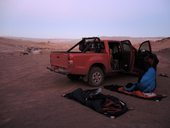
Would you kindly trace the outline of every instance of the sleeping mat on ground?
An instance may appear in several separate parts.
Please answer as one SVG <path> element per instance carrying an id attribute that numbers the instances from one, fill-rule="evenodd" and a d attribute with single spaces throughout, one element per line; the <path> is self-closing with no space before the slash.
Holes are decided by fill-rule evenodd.
<path id="1" fill-rule="evenodd" d="M 146 99 L 147 100 L 160 101 L 164 98 L 168 96 L 160 94 L 152 93 L 145 93 L 138 90 L 137 90 L 130 92 L 125 90 L 123 86 L 117 85 L 107 85 L 103 87 L 105 88 L 105 89 L 116 92 L 132 96 L 139 98 Z"/>
<path id="2" fill-rule="evenodd" d="M 128 111 L 128 107 L 127 107 L 126 103 L 113 96 L 109 95 L 105 95 L 100 92 L 98 94 L 97 89 L 88 90 L 84 90 L 80 88 L 79 88 L 71 92 L 64 95 L 63 96 L 69 99 L 71 99 L 80 103 L 96 111 L 97 112 L 102 114 L 106 116 L 111 118 L 115 118 L 123 114 Z"/>

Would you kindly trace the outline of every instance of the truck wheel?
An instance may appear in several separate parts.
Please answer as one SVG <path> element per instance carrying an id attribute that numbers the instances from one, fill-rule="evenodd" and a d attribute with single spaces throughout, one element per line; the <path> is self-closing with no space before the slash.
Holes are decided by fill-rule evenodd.
<path id="1" fill-rule="evenodd" d="M 79 80 L 80 76 L 78 75 L 68 74 L 67 76 L 70 80 L 74 81 Z"/>
<path id="2" fill-rule="evenodd" d="M 88 81 L 89 85 L 94 86 L 96 87 L 101 85 L 104 79 L 104 73 L 102 69 L 98 67 L 92 67 L 89 73 L 88 77 Z"/>

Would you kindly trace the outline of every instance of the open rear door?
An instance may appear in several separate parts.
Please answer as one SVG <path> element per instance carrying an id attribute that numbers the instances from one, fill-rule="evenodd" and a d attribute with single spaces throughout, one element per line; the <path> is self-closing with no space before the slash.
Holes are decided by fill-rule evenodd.
<path id="1" fill-rule="evenodd" d="M 130 71 L 132 64 L 132 57 L 133 59 L 132 54 L 132 46 L 129 40 L 123 40 L 125 41 L 121 41 L 122 48 L 121 61 L 121 68 L 126 71 Z"/>
<path id="2" fill-rule="evenodd" d="M 146 41 L 142 43 L 141 44 L 138 50 L 138 51 L 143 52 L 147 51 L 148 52 L 152 52 L 150 41 Z"/>

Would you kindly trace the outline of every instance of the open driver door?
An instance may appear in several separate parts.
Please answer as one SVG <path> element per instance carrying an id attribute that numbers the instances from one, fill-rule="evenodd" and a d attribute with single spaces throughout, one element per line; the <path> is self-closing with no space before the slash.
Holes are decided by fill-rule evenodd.
<path id="1" fill-rule="evenodd" d="M 144 71 L 146 70 L 148 66 L 147 65 L 146 60 L 145 62 L 145 58 L 151 54 L 152 54 L 152 52 L 151 45 L 149 40 L 146 41 L 143 41 L 145 42 L 141 43 L 137 53 L 135 64 L 135 67 L 143 72 Z"/>

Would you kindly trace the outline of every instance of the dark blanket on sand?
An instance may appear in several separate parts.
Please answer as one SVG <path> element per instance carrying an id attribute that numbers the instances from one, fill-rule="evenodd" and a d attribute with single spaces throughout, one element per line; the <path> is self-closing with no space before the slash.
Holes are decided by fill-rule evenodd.
<path id="1" fill-rule="evenodd" d="M 128 107 L 127 107 L 126 103 L 125 103 L 117 98 L 113 96 L 109 95 L 105 95 L 99 92 L 97 92 L 97 89 L 89 90 L 82 90 L 80 87 L 72 92 L 65 95 L 63 96 L 65 97 L 76 101 L 98 112 L 108 117 L 113 118 L 117 117 L 123 114 L 128 111 Z"/>
<path id="2" fill-rule="evenodd" d="M 137 90 L 135 91 L 129 92 L 125 90 L 124 91 L 124 87 L 119 85 L 108 85 L 104 86 L 105 89 L 116 92 L 132 96 L 143 99 L 157 101 L 161 101 L 162 99 L 168 97 L 165 95 L 153 93 L 151 94 L 155 94 L 154 95 L 150 95 L 151 93 L 150 94 L 148 93 L 144 93 L 138 90 L 137 92 Z"/>

